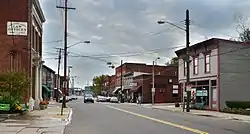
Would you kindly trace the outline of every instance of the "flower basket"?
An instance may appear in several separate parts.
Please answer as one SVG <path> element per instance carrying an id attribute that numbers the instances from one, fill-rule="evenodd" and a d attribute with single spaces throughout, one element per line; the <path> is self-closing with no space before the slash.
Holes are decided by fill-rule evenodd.
<path id="1" fill-rule="evenodd" d="M 45 101 L 41 101 L 39 107 L 40 105 L 40 109 L 43 110 L 47 108 L 47 102 Z"/>
<path id="2" fill-rule="evenodd" d="M 39 107 L 40 105 L 40 110 L 42 110 L 46 109 L 46 105 L 41 105 L 40 103 Z"/>

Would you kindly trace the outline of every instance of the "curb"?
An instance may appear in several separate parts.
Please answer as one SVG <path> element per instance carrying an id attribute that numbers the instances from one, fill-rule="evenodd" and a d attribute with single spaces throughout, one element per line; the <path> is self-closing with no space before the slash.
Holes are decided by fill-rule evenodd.
<path id="1" fill-rule="evenodd" d="M 64 126 L 66 126 L 71 123 L 73 111 L 71 107 L 69 110 L 68 116 L 66 121 L 66 125 Z"/>
<path id="2" fill-rule="evenodd" d="M 17 114 L 0 114 L 0 122 L 2 122 L 12 117 L 15 117 L 21 115 L 20 113 L 15 113 Z"/>
<path id="3" fill-rule="evenodd" d="M 14 114 L 0 114 L 0 117 L 5 118 L 15 117 L 21 115 L 21 113 L 16 113 Z"/>

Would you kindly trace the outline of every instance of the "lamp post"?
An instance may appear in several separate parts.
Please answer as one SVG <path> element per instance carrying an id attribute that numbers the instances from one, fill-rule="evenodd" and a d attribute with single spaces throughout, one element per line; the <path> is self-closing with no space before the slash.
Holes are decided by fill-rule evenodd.
<path id="1" fill-rule="evenodd" d="M 155 93 L 155 69 L 154 68 L 157 60 L 161 58 L 159 57 L 157 57 L 153 62 L 152 73 L 153 77 L 152 75 L 152 92 L 151 90 L 152 94 L 152 107 L 154 105 Z"/>
<path id="2" fill-rule="evenodd" d="M 191 93 L 191 89 L 189 83 L 190 85 L 190 66 L 189 62 L 190 64 L 189 53 L 189 27 L 190 23 L 189 16 L 189 10 L 186 10 L 186 17 L 185 22 L 186 28 L 183 28 L 172 23 L 167 21 L 157 21 L 158 24 L 164 24 L 166 23 L 178 28 L 186 32 L 186 64 L 187 66 L 186 73 L 187 71 L 186 76 L 186 80 L 185 89 L 187 93 L 187 105 L 186 112 L 190 112 L 190 103 Z M 184 112 L 185 104 L 185 100 L 183 97 L 183 110 Z"/>

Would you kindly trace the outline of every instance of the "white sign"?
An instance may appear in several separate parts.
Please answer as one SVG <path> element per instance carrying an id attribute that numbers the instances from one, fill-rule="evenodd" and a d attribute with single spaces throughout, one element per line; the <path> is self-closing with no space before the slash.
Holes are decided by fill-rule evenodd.
<path id="1" fill-rule="evenodd" d="M 152 88 L 152 92 L 155 92 L 155 88 Z"/>
<path id="2" fill-rule="evenodd" d="M 191 88 L 193 87 L 189 86 L 186 86 L 186 91 L 191 91 Z"/>
<path id="3" fill-rule="evenodd" d="M 137 83 L 130 83 L 130 87 L 138 86 L 137 85 Z"/>
<path id="4" fill-rule="evenodd" d="M 173 90 L 173 94 L 178 94 L 178 90 Z"/>
<path id="5" fill-rule="evenodd" d="M 178 89 L 178 85 L 173 85 L 173 89 Z"/>
<path id="6" fill-rule="evenodd" d="M 28 27 L 27 26 L 27 22 L 14 22 L 8 21 L 7 24 L 7 35 L 16 35 L 27 36 Z"/>

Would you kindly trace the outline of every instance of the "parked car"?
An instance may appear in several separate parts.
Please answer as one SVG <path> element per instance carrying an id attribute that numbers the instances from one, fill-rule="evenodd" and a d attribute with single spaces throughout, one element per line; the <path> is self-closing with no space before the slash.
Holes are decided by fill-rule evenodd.
<path id="1" fill-rule="evenodd" d="M 86 94 L 84 97 L 84 103 L 85 103 L 89 102 L 94 103 L 94 98 L 92 94 Z"/>
<path id="2" fill-rule="evenodd" d="M 73 95 L 71 96 L 72 100 L 77 100 L 79 98 L 75 95 Z"/>
<path id="3" fill-rule="evenodd" d="M 110 102 L 113 103 L 118 103 L 119 102 L 117 97 L 111 97 Z"/>
<path id="4" fill-rule="evenodd" d="M 106 101 L 109 102 L 110 102 L 111 97 L 106 97 Z"/>
<path id="5" fill-rule="evenodd" d="M 67 97 L 69 101 L 72 101 L 72 99 L 73 101 L 72 96 L 66 96 L 66 99 Z"/>
<path id="6" fill-rule="evenodd" d="M 107 99 L 105 98 L 107 97 L 101 96 L 97 96 L 97 102 L 106 102 Z"/>

